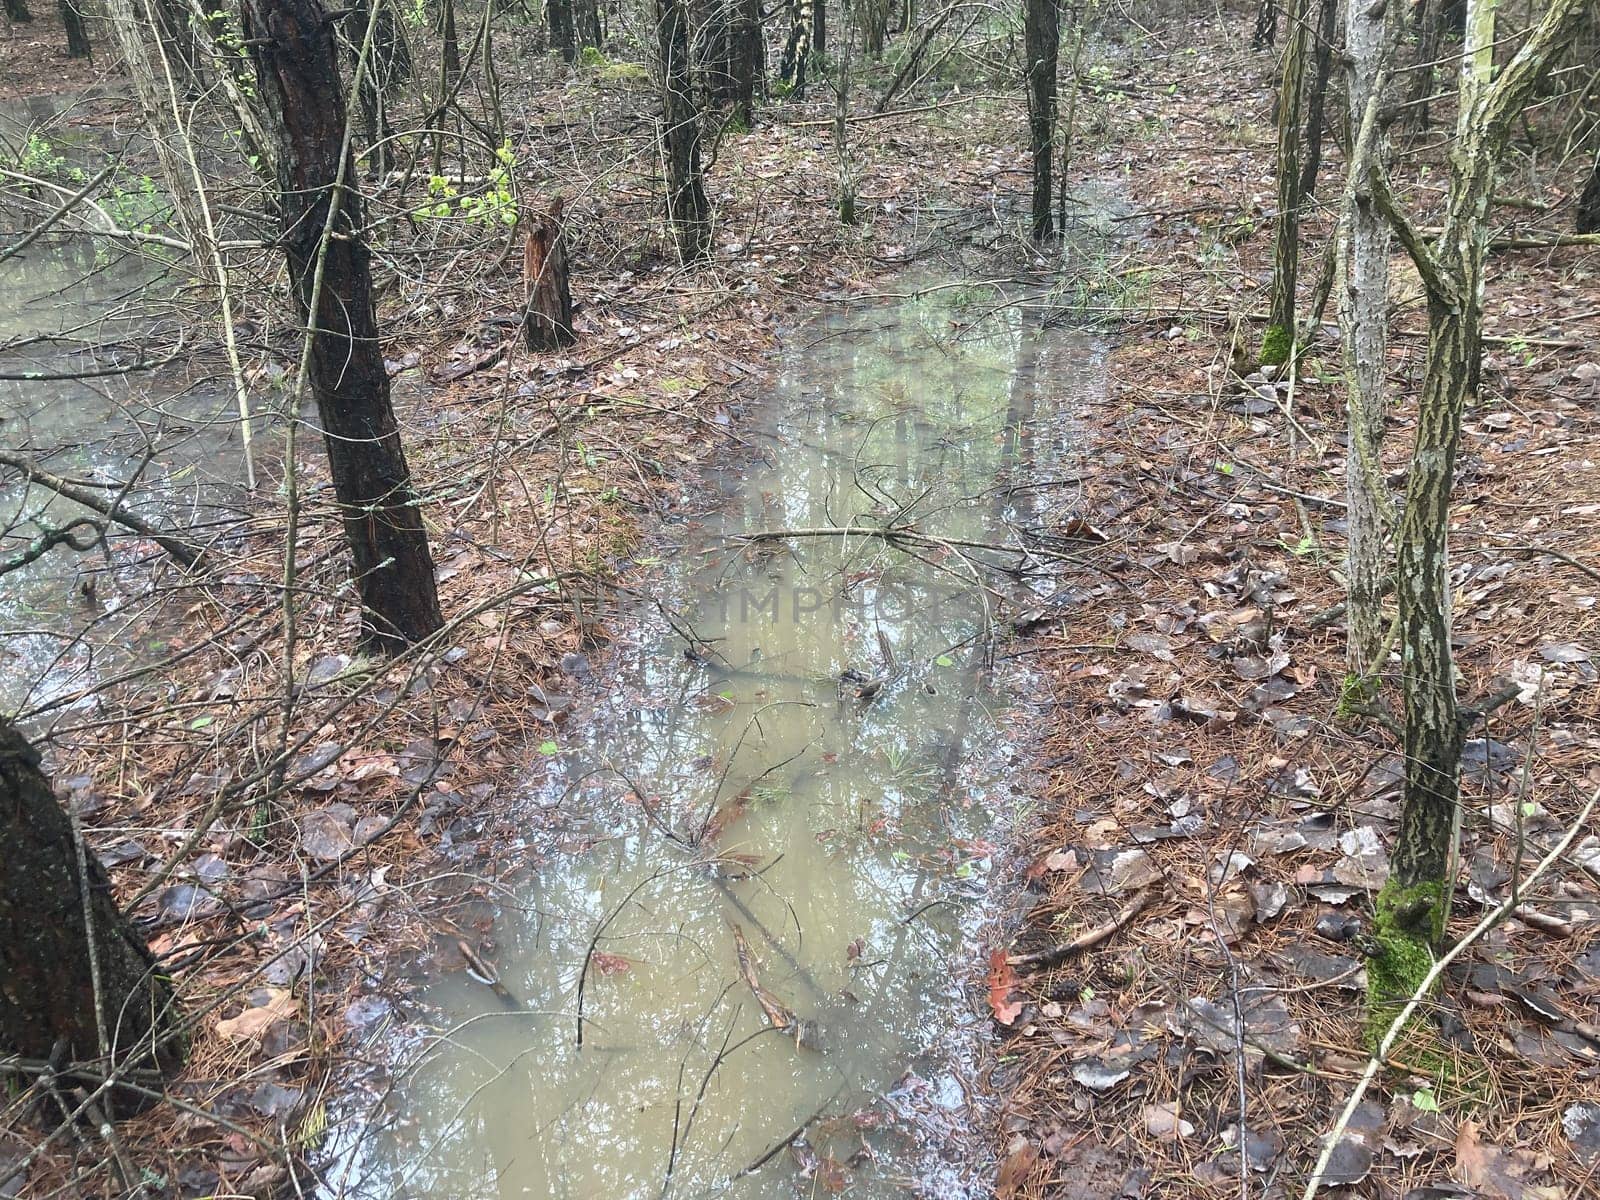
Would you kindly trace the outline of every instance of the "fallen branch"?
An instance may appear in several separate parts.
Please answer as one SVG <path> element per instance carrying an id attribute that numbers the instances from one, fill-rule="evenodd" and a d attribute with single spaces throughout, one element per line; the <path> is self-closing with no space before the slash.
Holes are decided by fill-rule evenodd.
<path id="1" fill-rule="evenodd" d="M 36 483 L 129 530 L 151 539 L 172 557 L 186 567 L 193 568 L 199 565 L 204 554 L 202 549 L 160 530 L 142 518 L 128 511 L 118 503 L 109 502 L 92 490 L 46 470 L 26 456 L 0 449 L 0 465 L 9 466 L 22 472 L 30 483 Z"/>
<path id="2" fill-rule="evenodd" d="M 1045 950 L 1010 956 L 1006 960 L 1009 965 L 1027 970 L 1041 970 L 1051 968 L 1101 944 L 1128 925 L 1154 899 L 1150 890 L 1138 894 L 1112 919 L 1089 930 L 1068 942 Z"/>

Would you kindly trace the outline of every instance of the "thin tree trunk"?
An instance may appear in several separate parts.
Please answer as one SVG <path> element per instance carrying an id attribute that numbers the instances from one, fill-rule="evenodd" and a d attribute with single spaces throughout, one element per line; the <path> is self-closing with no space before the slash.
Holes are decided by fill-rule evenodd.
<path id="1" fill-rule="evenodd" d="M 246 41 L 257 69 L 258 89 L 279 142 L 280 216 L 292 288 L 312 338 L 309 376 L 324 432 L 334 487 L 353 561 L 355 580 L 362 604 L 362 645 L 392 653 L 442 627 L 432 558 L 394 416 L 373 306 L 368 252 L 363 237 L 362 198 L 355 185 L 346 138 L 346 110 L 330 23 L 320 0 L 245 0 L 242 11 Z M 323 237 L 334 209 L 330 238 Z"/>
<path id="2" fill-rule="evenodd" d="M 6 17 L 11 21 L 22 23 L 31 22 L 33 18 L 25 0 L 4 0 L 4 9 Z"/>
<path id="3" fill-rule="evenodd" d="M 1302 169 L 1300 188 L 1302 200 L 1315 194 L 1322 156 L 1322 146 L 1326 121 L 1326 97 L 1332 67 L 1338 0 L 1319 0 L 1319 21 L 1316 35 L 1315 66 L 1307 106 L 1305 129 L 1305 159 Z"/>
<path id="4" fill-rule="evenodd" d="M 747 130 L 752 126 L 756 95 L 762 70 L 762 25 L 760 0 L 726 0 L 734 7 L 730 32 L 730 96 L 733 111 L 732 118 L 736 127 Z"/>
<path id="5" fill-rule="evenodd" d="M 852 226 L 857 223 L 857 182 L 849 141 L 849 119 L 851 84 L 851 40 L 848 36 L 843 39 L 843 48 L 839 58 L 837 88 L 833 130 L 838 171 L 838 213 L 841 224 Z M 822 11 L 822 1 L 818 0 L 818 12 Z"/>
<path id="6" fill-rule="evenodd" d="M 1459 773 L 1463 735 L 1452 655 L 1448 542 L 1451 489 L 1464 409 L 1478 388 L 1481 353 L 1482 280 L 1489 240 L 1488 208 L 1495 170 L 1510 124 L 1535 92 L 1550 56 L 1569 34 L 1583 10 L 1584 0 L 1550 0 L 1539 23 L 1496 79 L 1494 70 L 1495 0 L 1470 0 L 1460 89 L 1459 113 L 1442 234 L 1430 248 L 1397 208 L 1381 172 L 1372 172 L 1375 192 L 1416 264 L 1428 297 L 1429 345 L 1404 512 L 1399 530 L 1396 581 L 1404 671 L 1406 777 L 1389 881 L 1379 895 L 1374 927 L 1375 951 L 1369 957 L 1369 988 L 1378 1014 L 1415 989 L 1431 961 L 1430 950 L 1442 940 L 1453 891 L 1459 812 Z"/>
<path id="7" fill-rule="evenodd" d="M 1053 201 L 1052 176 L 1057 94 L 1057 76 L 1059 45 L 1059 18 L 1056 0 L 1025 0 L 1024 44 L 1029 133 L 1032 158 L 1032 191 L 1031 206 L 1032 238 L 1038 242 L 1049 238 L 1053 231 Z"/>
<path id="8" fill-rule="evenodd" d="M 1278 0 L 1258 0 L 1258 4 L 1252 41 L 1252 48 L 1258 50 L 1264 49 L 1274 44 L 1277 36 L 1278 18 Z"/>
<path id="9" fill-rule="evenodd" d="M 1387 403 L 1384 387 L 1388 337 L 1389 222 L 1375 204 L 1369 179 L 1372 170 L 1384 170 L 1386 142 L 1380 116 L 1392 47 L 1392 14 L 1358 3 L 1349 4 L 1346 15 L 1349 118 L 1353 148 L 1340 216 L 1337 253 L 1343 283 L 1338 308 L 1344 346 L 1348 428 L 1346 466 L 1347 518 L 1347 667 L 1353 683 L 1360 688 L 1377 673 L 1384 634 L 1381 604 L 1390 567 L 1385 523 L 1392 513 L 1381 458 Z"/>
<path id="10" fill-rule="evenodd" d="M 813 0 L 792 0 L 792 22 L 780 67 L 780 77 L 792 96 L 797 99 L 803 98 L 814 23 L 812 12 Z"/>
<path id="11" fill-rule="evenodd" d="M 441 0 L 440 26 L 441 40 L 441 66 L 443 85 L 442 94 L 448 94 L 450 87 L 461 74 L 461 63 L 455 15 L 455 0 Z"/>
<path id="12" fill-rule="evenodd" d="M 85 22 L 75 0 L 60 0 L 60 11 L 67 40 L 67 53 L 69 58 L 92 58 L 92 48 Z"/>
<path id="13" fill-rule="evenodd" d="M 700 145 L 699 117 L 690 74 L 688 24 L 683 0 L 656 0 L 658 51 L 662 83 L 663 103 L 661 150 L 665 167 L 667 212 L 681 259 L 686 263 L 702 260 L 709 252 L 711 237 L 709 202 L 704 189 Z"/>
<path id="14" fill-rule="evenodd" d="M 1282 364 L 1288 360 L 1294 344 L 1299 241 L 1300 195 L 1300 148 L 1302 101 L 1308 33 L 1307 21 L 1309 0 L 1292 0 L 1278 108 L 1277 196 L 1278 206 L 1274 252 L 1273 286 L 1268 326 L 1263 337 L 1260 359 L 1265 364 Z"/>
<path id="15" fill-rule="evenodd" d="M 1440 0 L 1419 0 L 1413 12 L 1413 26 L 1417 39 L 1417 55 L 1411 91 L 1407 106 L 1418 129 L 1426 130 L 1430 125 L 1430 102 L 1435 80 L 1435 63 L 1441 42 L 1440 33 L 1441 25 Z"/>
<path id="16" fill-rule="evenodd" d="M 827 47 L 827 31 L 826 0 L 813 0 L 812 52 L 820 55 L 826 53 Z"/>
<path id="17" fill-rule="evenodd" d="M 143 939 L 116 905 L 106 873 L 96 857 L 82 847 L 40 767 L 40 756 L 16 729 L 0 721 L 0 850 L 5 860 L 0 875 L 0 1051 L 48 1060 L 62 1041 L 68 1061 L 83 1062 L 108 1056 L 111 1067 L 138 1064 L 172 1070 L 182 1061 L 169 980 L 160 973 Z"/>

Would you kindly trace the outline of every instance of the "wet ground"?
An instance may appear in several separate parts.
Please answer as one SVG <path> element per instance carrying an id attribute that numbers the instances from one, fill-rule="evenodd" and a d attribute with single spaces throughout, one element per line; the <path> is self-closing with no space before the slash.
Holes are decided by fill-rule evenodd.
<path id="1" fill-rule="evenodd" d="M 850 1187 L 857 1196 L 964 1195 L 982 1188 L 982 1105 L 974 1078 L 989 1020 L 969 984 L 982 973 L 979 931 L 995 914 L 996 848 L 1031 805 L 1014 760 L 1029 737 L 1022 673 L 1007 666 L 996 606 L 1049 591 L 1048 572 L 1029 579 L 992 570 L 1019 560 L 977 544 L 1014 545 L 1076 487 L 1073 396 L 1101 385 L 1102 349 L 1088 335 L 1039 329 L 988 290 L 943 289 L 855 306 L 795 330 L 771 394 L 754 403 L 753 462 L 714 478 L 705 516 L 664 528 L 659 563 L 598 694 L 544 747 L 543 783 L 524 799 L 531 871 L 503 892 L 494 938 L 447 948 L 422 1000 L 434 1018 L 391 1039 L 395 1087 L 374 1112 L 348 1096 L 328 1175 L 328 1196 L 766 1196 Z M 909 545 L 839 529 L 911 524 L 923 537 Z"/>

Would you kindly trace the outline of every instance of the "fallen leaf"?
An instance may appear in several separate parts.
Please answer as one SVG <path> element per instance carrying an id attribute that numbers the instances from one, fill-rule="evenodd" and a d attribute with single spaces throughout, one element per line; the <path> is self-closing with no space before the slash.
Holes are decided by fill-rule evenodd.
<path id="1" fill-rule="evenodd" d="M 625 973 L 631 969 L 631 961 L 622 956 L 596 950 L 590 956 L 590 966 L 601 975 L 608 976 Z"/>
<path id="2" fill-rule="evenodd" d="M 995 950 L 990 952 L 990 961 L 988 973 L 988 1001 L 995 1019 L 1004 1026 L 1011 1026 L 1023 1010 L 1023 1000 L 1013 998 L 1013 991 L 1017 983 L 1015 972 L 1007 960 L 1007 953 L 1003 950 Z"/>
<path id="3" fill-rule="evenodd" d="M 1146 1131 L 1156 1138 L 1168 1141 L 1179 1140 L 1192 1136 L 1195 1132 L 1195 1126 L 1180 1116 L 1179 1105 L 1175 1102 L 1163 1102 L 1145 1105 L 1143 1112 Z"/>
<path id="4" fill-rule="evenodd" d="M 997 1171 L 994 1188 L 995 1200 L 1011 1200 L 1028 1177 L 1040 1155 L 1039 1147 L 1031 1141 L 1019 1135 L 1011 1144 Z"/>
<path id="5" fill-rule="evenodd" d="M 298 1013 L 298 1006 L 289 989 L 267 988 L 265 1003 L 247 1008 L 235 1018 L 219 1020 L 216 1026 L 217 1032 L 226 1039 L 240 1041 L 260 1041 L 274 1025 L 292 1018 Z"/>

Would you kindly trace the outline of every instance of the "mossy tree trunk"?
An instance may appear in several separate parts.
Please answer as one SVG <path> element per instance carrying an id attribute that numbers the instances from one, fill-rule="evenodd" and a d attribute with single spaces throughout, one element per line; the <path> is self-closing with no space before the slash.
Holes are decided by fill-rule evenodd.
<path id="1" fill-rule="evenodd" d="M 1053 199 L 1052 178 L 1057 108 L 1057 85 L 1059 42 L 1059 13 L 1056 0 L 1025 0 L 1024 30 L 1025 78 L 1032 171 L 1031 223 L 1033 240 L 1046 240 L 1053 234 L 1052 203 Z"/>
<path id="2" fill-rule="evenodd" d="M 698 107 L 694 95 L 690 68 L 688 20 L 684 0 L 656 0 L 658 55 L 663 100 L 661 149 L 665 172 L 667 215 L 681 259 L 687 264 L 707 257 L 711 243 L 711 212 L 703 181 Z"/>
<path id="3" fill-rule="evenodd" d="M 1309 34 L 1308 18 L 1310 0 L 1293 0 L 1289 15 L 1289 29 L 1284 56 L 1278 108 L 1277 201 L 1273 280 L 1268 325 L 1263 337 L 1260 359 L 1265 364 L 1282 364 L 1288 360 L 1294 345 L 1301 195 L 1301 145 L 1302 101 Z"/>
<path id="4" fill-rule="evenodd" d="M 39 755 L 15 728 L 0 722 L 0 848 L 6 864 L 0 872 L 0 1053 L 49 1060 L 58 1041 L 64 1041 L 68 1059 L 77 1062 L 108 1059 L 111 1067 L 128 1064 L 174 1068 L 183 1058 L 169 980 L 160 974 L 145 943 L 115 903 L 105 870 L 85 847 L 80 862 L 79 843 L 41 768 Z"/>
<path id="5" fill-rule="evenodd" d="M 1463 413 L 1479 384 L 1483 269 L 1489 241 L 1489 206 L 1496 166 L 1511 120 L 1533 96 L 1550 54 L 1570 32 L 1583 11 L 1584 0 L 1552 0 L 1520 50 L 1496 76 L 1494 69 L 1495 0 L 1471 0 L 1467 15 L 1458 125 L 1451 153 L 1449 190 L 1442 232 L 1430 246 L 1397 207 L 1380 167 L 1372 165 L 1373 192 L 1418 268 L 1428 299 L 1429 343 L 1404 513 L 1399 530 L 1396 581 L 1404 672 L 1404 745 L 1407 770 L 1389 883 L 1380 895 L 1372 980 L 1374 1007 L 1402 1002 L 1421 982 L 1429 950 L 1442 940 L 1453 889 L 1459 809 L 1459 772 L 1463 737 L 1452 656 L 1448 544 L 1451 488 Z"/>
<path id="6" fill-rule="evenodd" d="M 256 67 L 258 92 L 277 143 L 281 236 L 293 292 L 311 339 L 309 379 L 322 426 L 336 498 L 353 560 L 353 575 L 362 606 L 361 645 L 382 653 L 394 653 L 442 628 L 433 560 L 394 414 L 375 314 L 361 194 L 356 186 L 346 130 L 346 107 L 330 20 L 320 0 L 246 0 L 241 9 L 245 39 Z"/>

